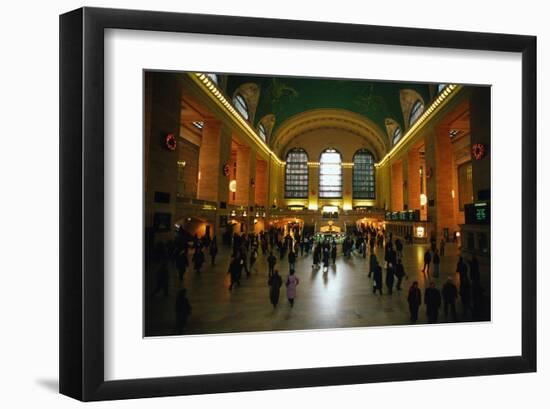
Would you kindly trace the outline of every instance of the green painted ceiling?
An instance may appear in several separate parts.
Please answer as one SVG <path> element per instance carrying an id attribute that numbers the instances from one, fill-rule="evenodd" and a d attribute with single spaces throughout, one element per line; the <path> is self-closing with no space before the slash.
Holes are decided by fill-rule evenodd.
<path id="1" fill-rule="evenodd" d="M 404 122 L 400 102 L 400 89 L 413 89 L 421 95 L 427 104 L 430 100 L 429 84 L 359 80 L 346 80 L 318 79 L 291 77 L 276 77 L 228 75 L 227 82 L 227 95 L 231 96 L 239 86 L 245 83 L 256 83 L 260 88 L 260 97 L 256 113 L 254 127 L 266 114 L 274 114 L 276 118 L 273 134 L 286 119 L 298 114 L 313 109 L 328 108 L 345 109 L 367 117 L 376 123 L 385 134 L 385 118 L 392 118 L 404 128 Z"/>

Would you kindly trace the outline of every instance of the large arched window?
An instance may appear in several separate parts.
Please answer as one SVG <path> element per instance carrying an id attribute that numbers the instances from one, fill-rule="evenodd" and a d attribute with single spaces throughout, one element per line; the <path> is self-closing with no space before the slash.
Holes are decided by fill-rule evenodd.
<path id="1" fill-rule="evenodd" d="M 319 196 L 321 198 L 338 198 L 342 196 L 342 172 L 341 155 L 335 149 L 327 149 L 321 154 L 320 163 Z"/>
<path id="2" fill-rule="evenodd" d="M 394 130 L 392 138 L 392 144 L 395 145 L 400 139 L 402 135 L 402 132 L 400 127 L 398 127 Z"/>
<path id="3" fill-rule="evenodd" d="M 285 174 L 285 197 L 290 198 L 308 198 L 308 157 L 306 152 L 300 148 L 294 148 L 288 152 L 286 159 Z"/>
<path id="4" fill-rule="evenodd" d="M 424 111 L 424 107 L 423 103 L 419 100 L 417 100 L 412 107 L 409 119 L 409 126 L 412 126 L 422 114 Z"/>
<path id="5" fill-rule="evenodd" d="M 265 127 L 261 122 L 258 127 L 258 131 L 259 135 L 264 142 L 268 141 L 267 140 L 267 132 Z"/>
<path id="6" fill-rule="evenodd" d="M 244 98 L 241 94 L 236 94 L 234 98 L 233 99 L 233 105 L 245 120 L 249 120 L 249 113 L 247 104 Z"/>
<path id="7" fill-rule="evenodd" d="M 374 157 L 371 152 L 365 149 L 361 149 L 355 153 L 353 160 L 353 197 L 359 199 L 375 199 L 375 173 L 374 164 L 375 162 Z"/>

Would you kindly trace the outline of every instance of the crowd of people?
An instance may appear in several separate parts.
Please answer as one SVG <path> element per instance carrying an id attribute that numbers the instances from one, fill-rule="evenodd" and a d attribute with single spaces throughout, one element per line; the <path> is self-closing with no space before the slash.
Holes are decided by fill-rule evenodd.
<path id="1" fill-rule="evenodd" d="M 389 233 L 372 225 L 362 225 L 339 242 L 332 236 L 301 235 L 300 229 L 296 226 L 286 229 L 274 227 L 256 234 L 233 234 L 230 240 L 224 239 L 224 243 L 232 248 L 227 270 L 229 277 L 228 291 L 232 291 L 241 286 L 242 275 L 260 274 L 256 264 L 258 257 L 264 257 L 267 265 L 267 282 L 270 304 L 276 309 L 279 303 L 281 289 L 284 283 L 289 307 L 294 307 L 299 280 L 296 274 L 296 264 L 298 257 L 312 257 L 312 269 L 327 272 L 331 264 L 335 265 L 340 244 L 343 257 L 350 258 L 353 253 L 368 259 L 368 278 L 372 280 L 372 294 L 392 295 L 394 291 L 402 291 L 403 280 L 409 277 L 402 262 L 404 245 L 409 245 L 411 241 L 407 237 L 402 241 Z M 437 323 L 439 319 L 439 309 L 443 306 L 445 320 L 457 321 L 456 302 L 460 296 L 463 319 L 478 319 L 482 316 L 483 304 L 483 289 L 480 282 L 479 260 L 474 256 L 467 262 L 460 256 L 456 268 L 456 279 L 450 274 L 440 290 L 433 279 L 440 277 L 441 257 L 445 255 L 445 240 L 441 240 L 438 248 L 434 237 L 425 253 L 422 271 L 426 288 L 423 295 L 417 280 L 411 283 L 407 296 L 411 323 L 417 323 L 420 307 L 425 304 L 427 323 Z M 200 275 L 208 255 L 211 266 L 215 266 L 218 249 L 217 238 L 206 235 L 201 238 L 195 236 L 191 239 L 177 231 L 174 243 L 155 249 L 160 262 L 156 277 L 156 284 L 150 296 L 161 292 L 168 296 L 169 271 L 168 264 L 171 259 L 176 270 L 179 289 L 176 298 L 176 333 L 182 334 L 192 309 L 183 284 L 186 272 L 191 266 L 195 274 Z M 277 268 L 278 260 L 288 260 L 288 273 L 281 275 Z M 383 260 L 379 260 L 378 255 L 383 252 Z"/>

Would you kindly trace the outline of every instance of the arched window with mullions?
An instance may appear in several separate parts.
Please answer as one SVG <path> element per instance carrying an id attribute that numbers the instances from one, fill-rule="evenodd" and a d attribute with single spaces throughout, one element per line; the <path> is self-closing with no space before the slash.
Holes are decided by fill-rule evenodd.
<path id="1" fill-rule="evenodd" d="M 409 126 L 412 126 L 418 119 L 422 114 L 424 111 L 424 107 L 423 103 L 419 100 L 417 100 L 412 107 L 409 119 Z"/>
<path id="2" fill-rule="evenodd" d="M 375 169 L 374 165 L 375 161 L 374 157 L 371 152 L 366 149 L 361 149 L 355 153 L 353 160 L 353 199 L 375 199 Z"/>
<path id="3" fill-rule="evenodd" d="M 286 159 L 285 172 L 285 198 L 308 198 L 308 156 L 304 149 L 298 148 L 294 148 L 288 152 Z"/>
<path id="4" fill-rule="evenodd" d="M 395 145 L 400 139 L 402 135 L 402 131 L 400 127 L 398 127 L 394 130 L 392 138 L 392 145 Z"/>
<path id="5" fill-rule="evenodd" d="M 338 198 L 342 197 L 342 162 L 340 153 L 333 149 L 327 149 L 321 154 L 320 161 L 319 198 Z"/>
<path id="6" fill-rule="evenodd" d="M 206 76 L 216 85 L 218 85 L 218 75 L 214 73 L 207 73 Z"/>
<path id="7" fill-rule="evenodd" d="M 267 142 L 267 132 L 265 127 L 261 122 L 258 127 L 258 131 L 259 135 L 264 142 Z"/>
<path id="8" fill-rule="evenodd" d="M 233 99 L 233 105 L 244 119 L 247 120 L 249 119 L 249 114 L 248 107 L 246 101 L 242 95 L 237 93 Z"/>

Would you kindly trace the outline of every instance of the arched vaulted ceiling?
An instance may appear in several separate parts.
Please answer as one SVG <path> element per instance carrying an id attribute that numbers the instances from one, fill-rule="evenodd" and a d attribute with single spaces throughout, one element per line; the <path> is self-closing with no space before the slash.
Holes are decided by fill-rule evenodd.
<path id="1" fill-rule="evenodd" d="M 382 144 L 378 135 L 371 143 L 380 155 L 392 145 L 386 131 L 387 118 L 391 119 L 403 129 L 407 129 L 407 120 L 403 116 L 401 101 L 402 90 L 406 89 L 415 91 L 425 102 L 431 100 L 430 84 L 359 80 L 341 80 L 305 78 L 259 76 L 227 75 L 226 94 L 231 97 L 245 84 L 257 84 L 259 91 L 259 96 L 252 125 L 257 129 L 258 121 L 268 115 L 273 115 L 274 121 L 271 133 L 270 143 L 274 148 L 286 146 L 286 142 L 282 139 L 286 133 L 281 128 L 288 125 L 291 118 L 298 118 L 306 112 L 321 112 L 320 110 L 347 112 L 363 117 L 364 123 L 368 123 L 371 130 L 380 131 L 386 139 Z"/>

